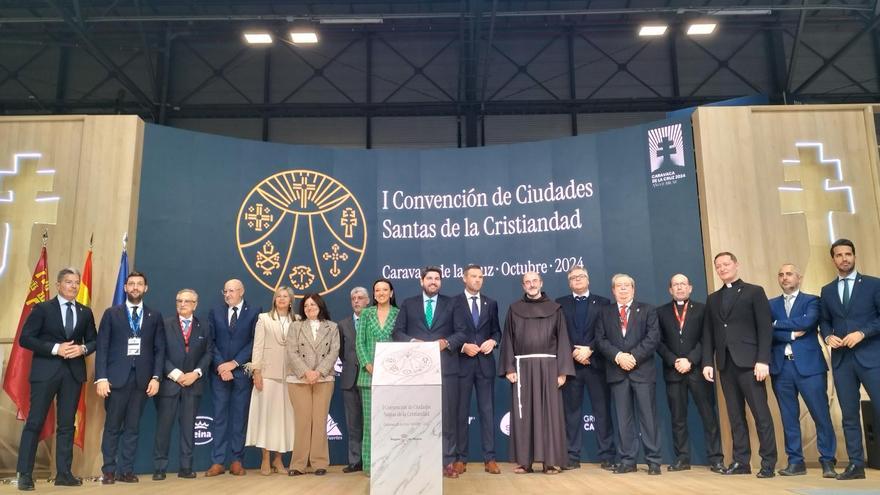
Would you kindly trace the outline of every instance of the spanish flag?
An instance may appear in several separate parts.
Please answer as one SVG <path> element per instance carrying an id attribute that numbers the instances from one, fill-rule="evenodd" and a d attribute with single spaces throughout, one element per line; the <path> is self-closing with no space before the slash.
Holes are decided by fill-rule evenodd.
<path id="1" fill-rule="evenodd" d="M 90 248 L 88 252 L 82 273 L 79 289 L 76 299 L 77 302 L 85 306 L 90 306 L 92 278 L 92 252 Z M 81 391 L 75 418 L 75 427 L 74 444 L 78 446 L 81 450 L 84 449 L 85 435 L 86 406 L 85 393 L 86 385 L 81 386 Z"/>
<path id="2" fill-rule="evenodd" d="M 30 384 L 29 377 L 33 356 L 33 352 L 20 346 L 20 339 L 22 328 L 35 305 L 49 299 L 49 282 L 47 268 L 47 252 L 45 246 L 41 249 L 40 256 L 33 273 L 21 314 L 3 382 L 3 388 L 15 404 L 17 411 L 17 419 L 23 421 L 27 418 L 30 407 Z M 39 436 L 40 441 L 54 434 L 55 420 L 54 403 L 49 410 Z"/>

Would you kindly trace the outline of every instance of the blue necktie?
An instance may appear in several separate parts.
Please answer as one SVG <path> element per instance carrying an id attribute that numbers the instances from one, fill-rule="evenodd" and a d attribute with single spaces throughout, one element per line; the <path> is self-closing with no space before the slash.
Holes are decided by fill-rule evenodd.
<path id="1" fill-rule="evenodd" d="M 471 304 L 471 314 L 474 325 L 477 328 L 480 316 L 479 309 L 477 303 L 477 297 L 472 295 L 471 299 L 472 303 Z"/>

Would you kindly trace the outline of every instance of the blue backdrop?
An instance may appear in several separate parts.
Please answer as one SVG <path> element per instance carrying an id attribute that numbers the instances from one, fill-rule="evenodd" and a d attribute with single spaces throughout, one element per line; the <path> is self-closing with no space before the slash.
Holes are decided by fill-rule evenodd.
<path id="1" fill-rule="evenodd" d="M 451 295 L 462 290 L 460 269 L 469 262 L 486 266 L 485 293 L 498 300 L 502 324 L 509 302 L 521 297 L 520 276 L 526 270 L 542 271 L 546 294 L 555 298 L 568 292 L 565 271 L 574 264 L 584 264 L 590 270 L 592 291 L 609 297 L 610 276 L 621 271 L 636 278 L 638 300 L 660 305 L 668 300 L 667 281 L 674 272 L 686 273 L 694 284 L 694 297 L 702 299 L 706 292 L 690 122 L 674 120 L 552 141 L 468 149 L 408 150 L 352 150 L 277 144 L 227 138 L 152 125 L 146 127 L 138 222 L 136 268 L 149 275 L 148 305 L 172 313 L 176 290 L 191 286 L 201 294 L 197 316 L 204 317 L 211 306 L 221 303 L 220 288 L 228 278 L 240 278 L 246 286 L 247 301 L 269 307 L 273 286 L 292 285 L 298 293 L 323 291 L 334 320 L 350 314 L 349 290 L 356 285 L 369 287 L 379 275 L 394 279 L 397 300 L 419 293 L 417 268 L 430 263 L 444 267 L 443 293 Z M 340 392 L 332 398 L 329 427 L 332 464 L 345 464 L 345 420 Z M 197 429 L 196 470 L 209 466 L 212 409 L 209 395 L 204 396 Z M 499 459 L 506 461 L 508 442 L 501 424 L 510 407 L 510 386 L 499 379 L 496 389 L 496 431 Z M 150 472 L 155 410 L 149 405 L 144 415 L 136 469 Z M 657 395 L 666 462 L 672 459 L 671 434 L 664 385 L 661 380 Z M 691 410 L 693 462 L 706 462 L 698 416 Z M 591 412 L 587 398 L 585 414 L 584 460 L 596 459 Z M 479 456 L 479 424 L 471 425 L 471 456 Z M 257 449 L 249 449 L 247 466 L 259 465 Z M 172 440 L 171 470 L 176 466 L 176 440 Z"/>

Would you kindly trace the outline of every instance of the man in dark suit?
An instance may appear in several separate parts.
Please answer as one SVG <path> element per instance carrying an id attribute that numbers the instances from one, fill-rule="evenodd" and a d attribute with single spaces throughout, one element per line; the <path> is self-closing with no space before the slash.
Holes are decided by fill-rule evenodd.
<path id="1" fill-rule="evenodd" d="M 657 308 L 658 320 L 661 332 L 661 341 L 658 347 L 658 352 L 663 362 L 668 402 L 671 414 L 674 452 L 676 457 L 675 462 L 667 467 L 669 471 L 690 470 L 690 449 L 687 425 L 688 415 L 688 396 L 690 392 L 702 420 L 708 460 L 712 471 L 718 473 L 724 470 L 718 417 L 715 402 L 714 387 L 704 379 L 701 372 L 704 313 L 704 304 L 689 299 L 693 288 L 687 277 L 680 273 L 670 278 L 669 289 L 673 301 Z"/>
<path id="2" fill-rule="evenodd" d="M 459 396 L 456 445 L 457 449 L 456 459 L 453 465 L 458 475 L 465 473 L 468 459 L 469 423 L 471 391 L 475 389 L 479 416 L 484 464 L 484 470 L 492 474 L 501 474 L 495 457 L 494 434 L 494 386 L 496 367 L 493 352 L 501 338 L 501 333 L 498 315 L 497 302 L 481 293 L 484 275 L 481 266 L 471 264 L 466 266 L 463 272 L 464 292 L 452 298 L 454 309 L 454 323 L 457 331 L 465 333 L 466 337 L 459 356 Z"/>
<path id="3" fill-rule="evenodd" d="M 360 367 L 356 351 L 356 329 L 357 321 L 363 308 L 369 304 L 370 298 L 367 289 L 363 287 L 354 287 L 350 293 L 350 300 L 353 314 L 338 323 L 340 338 L 340 348 L 339 357 L 342 362 L 342 371 L 338 386 L 342 388 L 348 438 L 348 465 L 343 468 L 344 474 L 363 470 L 362 459 L 363 427 L 362 399 L 357 383 L 358 371 Z"/>
<path id="4" fill-rule="evenodd" d="M 778 473 L 783 476 L 801 475 L 806 474 L 801 437 L 799 393 L 803 399 L 815 423 L 817 432 L 817 444 L 824 478 L 836 478 L 835 466 L 836 438 L 832 425 L 827 394 L 827 366 L 818 339 L 818 324 L 820 309 L 819 298 L 799 291 L 802 278 L 798 268 L 792 264 L 784 264 L 779 268 L 778 281 L 784 294 L 769 300 L 774 329 L 770 370 L 773 388 L 780 410 L 784 430 L 785 448 L 789 464 Z"/>
<path id="5" fill-rule="evenodd" d="M 733 462 L 722 474 L 751 474 L 750 460 L 751 454 L 749 433 L 744 410 L 746 401 L 756 422 L 760 448 L 761 468 L 756 477 L 772 479 L 777 458 L 776 442 L 772 418 L 767 402 L 766 379 L 768 375 L 773 327 L 769 304 L 763 287 L 742 282 L 738 274 L 738 261 L 732 253 L 722 252 L 714 257 L 715 272 L 724 284 L 719 290 L 709 295 L 706 305 L 703 346 L 703 376 L 710 381 L 714 381 L 716 359 L 732 431 L 733 447 Z"/>
<path id="6" fill-rule="evenodd" d="M 394 341 L 402 342 L 423 341 L 438 341 L 441 357 L 442 389 L 443 471 L 444 477 L 457 478 L 458 474 L 453 467 L 456 455 L 456 420 L 458 413 L 459 354 L 466 337 L 463 332 L 455 330 L 452 301 L 446 296 L 439 294 L 441 283 L 441 271 L 439 267 L 430 266 L 423 269 L 421 275 L 422 294 L 407 299 L 401 304 L 392 335 Z"/>
<path id="7" fill-rule="evenodd" d="M 865 465 L 860 414 L 860 387 L 864 386 L 874 405 L 875 425 L 880 424 L 880 407 L 876 406 L 880 398 L 880 279 L 858 273 L 855 268 L 856 256 L 854 244 L 849 239 L 839 239 L 833 243 L 830 252 L 838 273 L 837 279 L 824 286 L 821 291 L 821 314 L 820 327 L 823 339 L 831 349 L 834 382 L 840 403 L 843 419 L 843 429 L 849 463 L 843 472 L 837 475 L 837 480 L 865 479 Z"/>
<path id="8" fill-rule="evenodd" d="M 157 423 L 154 447 L 154 469 L 153 480 L 158 481 L 166 478 L 170 437 L 173 425 L 176 419 L 179 426 L 180 462 L 178 477 L 191 479 L 197 477 L 192 469 L 194 442 L 194 425 L 198 407 L 204 390 L 204 374 L 210 371 L 213 348 L 213 338 L 207 325 L 202 327 L 194 312 L 198 304 L 198 295 L 194 289 L 181 289 L 176 296 L 176 315 L 165 319 L 163 328 L 166 344 L 164 369 L 157 400 Z"/>
<path id="9" fill-rule="evenodd" d="M 606 371 L 607 379 L 610 384 L 618 422 L 620 441 L 618 449 L 621 462 L 614 471 L 615 475 L 635 472 L 640 438 L 643 446 L 649 475 L 661 475 L 661 457 L 659 430 L 656 421 L 656 372 L 654 358 L 660 339 L 660 334 L 656 311 L 652 306 L 634 300 L 635 282 L 628 274 L 615 274 L 610 285 L 617 304 L 602 306 L 596 326 L 596 343 L 599 350 L 610 363 Z M 640 425 L 636 431 L 636 416 Z"/>
<path id="10" fill-rule="evenodd" d="M 19 490 L 29 491 L 35 489 L 32 474 L 39 437 L 52 401 L 57 397 L 56 470 L 55 486 L 78 486 L 82 484 L 81 479 L 73 476 L 71 470 L 75 415 L 82 385 L 86 378 L 85 357 L 96 349 L 96 332 L 93 314 L 89 308 L 75 302 L 80 283 L 80 272 L 74 268 L 63 268 L 58 274 L 56 281 L 57 297 L 34 306 L 22 328 L 19 340 L 20 346 L 33 352 L 33 358 L 29 376 L 30 386 L 30 410 L 21 436 L 17 466 Z"/>
<path id="11" fill-rule="evenodd" d="M 567 275 L 571 294 L 555 299 L 561 306 L 566 319 L 566 326 L 572 348 L 571 353 L 576 374 L 568 378 L 562 389 L 565 411 L 568 464 L 562 467 L 565 470 L 576 469 L 580 467 L 582 436 L 584 429 L 583 409 L 584 388 L 586 387 L 592 407 L 597 445 L 597 452 L 602 468 L 612 470 L 616 467 L 615 462 L 616 451 L 611 418 L 610 401 L 610 390 L 605 371 L 606 361 L 596 350 L 595 337 L 595 325 L 602 307 L 611 304 L 608 299 L 590 292 L 588 271 L 580 265 L 571 268 Z"/>
<path id="12" fill-rule="evenodd" d="M 242 367 L 251 360 L 255 327 L 261 308 L 249 306 L 244 299 L 245 288 L 240 280 L 232 279 L 224 284 L 223 292 L 224 304 L 210 309 L 207 322 L 210 334 L 214 336 L 211 387 L 214 410 L 214 425 L 212 455 L 212 464 L 205 475 L 210 477 L 225 474 L 227 455 L 231 452 L 230 473 L 237 476 L 245 475 L 246 471 L 242 465 L 249 406 L 252 389 L 252 380 Z"/>
<path id="13" fill-rule="evenodd" d="M 152 397 L 158 393 L 164 363 L 165 343 L 162 315 L 143 304 L 143 298 L 148 289 L 146 275 L 133 270 L 127 277 L 124 288 L 126 295 L 125 303 L 107 309 L 103 315 L 98 331 L 95 370 L 97 394 L 105 400 L 106 415 L 101 447 L 103 457 L 102 484 L 111 484 L 115 482 L 135 483 L 139 480 L 133 472 L 134 459 L 137 448 L 140 420 L 147 397 Z"/>

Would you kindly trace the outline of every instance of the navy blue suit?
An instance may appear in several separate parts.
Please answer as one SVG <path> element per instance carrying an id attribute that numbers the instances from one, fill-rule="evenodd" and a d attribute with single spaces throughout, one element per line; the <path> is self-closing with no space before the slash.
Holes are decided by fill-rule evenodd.
<path id="1" fill-rule="evenodd" d="M 468 459 L 469 421 L 471 391 L 475 389 L 481 430 L 483 456 L 484 462 L 495 461 L 494 432 L 494 382 L 496 378 L 496 364 L 493 355 L 480 352 L 476 356 L 470 357 L 463 353 L 459 355 L 459 403 L 457 431 L 457 460 L 466 463 Z M 501 335 L 498 313 L 497 302 L 480 293 L 479 316 L 476 326 L 473 321 L 471 302 L 463 292 L 452 298 L 454 306 L 454 324 L 457 330 L 466 333 L 466 342 L 480 346 L 487 340 L 491 339 L 500 345 Z"/>
<path id="2" fill-rule="evenodd" d="M 838 290 L 840 282 L 836 279 L 822 288 L 821 293 L 822 306 L 820 328 L 823 340 L 832 335 L 842 338 L 853 331 L 862 331 L 866 337 L 853 348 L 843 347 L 831 350 L 834 381 L 842 412 L 844 436 L 850 462 L 858 466 L 865 466 L 860 413 L 860 385 L 864 386 L 873 403 L 880 401 L 880 279 L 857 273 L 855 282 L 851 288 L 851 296 L 846 307 L 842 304 Z M 880 424 L 880 408 L 875 406 L 875 424 Z"/>
<path id="3" fill-rule="evenodd" d="M 604 358 L 598 351 L 595 341 L 595 325 L 602 308 L 610 303 L 609 299 L 591 293 L 585 301 L 576 301 L 572 294 L 557 298 L 556 302 L 561 305 L 564 314 L 572 353 L 575 346 L 589 346 L 593 351 L 589 364 L 585 366 L 572 359 L 575 371 L 574 376 L 569 376 L 562 390 L 565 413 L 567 447 L 569 463 L 577 463 L 581 461 L 582 439 L 585 423 L 583 417 L 584 388 L 586 387 L 594 421 L 598 458 L 603 461 L 614 462 L 616 451 L 611 416 L 610 390 L 605 371 L 606 363 Z M 578 304 L 584 305 L 579 311 Z"/>
<path id="4" fill-rule="evenodd" d="M 462 344 L 467 340 L 463 330 L 455 328 L 454 321 L 453 301 L 449 297 L 437 294 L 432 323 L 428 328 L 425 316 L 423 294 L 406 299 L 400 307 L 392 335 L 394 341 L 408 342 L 414 339 L 425 341 L 435 341 L 446 339 L 449 346 L 441 352 L 443 445 L 443 464 L 448 465 L 455 461 L 457 451 L 456 442 L 456 420 L 458 413 L 459 354 Z"/>
<path id="5" fill-rule="evenodd" d="M 780 409 L 785 441 L 785 448 L 789 464 L 800 464 L 804 463 L 800 425 L 799 393 L 803 399 L 817 427 L 817 442 L 821 462 L 835 462 L 836 439 L 831 420 L 827 391 L 827 367 L 818 339 L 818 323 L 820 307 L 819 297 L 801 292 L 793 301 L 790 312 L 786 315 L 784 297 L 779 296 L 770 300 L 774 328 L 770 367 L 773 388 Z M 804 335 L 793 340 L 792 332 L 805 331 Z M 791 349 L 790 357 L 785 355 L 785 348 L 790 345 Z"/>
<path id="6" fill-rule="evenodd" d="M 253 380 L 239 367 L 251 361 L 255 327 L 258 316 L 263 308 L 249 306 L 244 300 L 235 328 L 230 328 L 228 314 L 229 307 L 224 303 L 211 309 L 207 321 L 208 331 L 214 338 L 211 380 L 214 411 L 214 427 L 212 457 L 212 464 L 225 464 L 227 457 L 227 451 L 231 449 L 231 461 L 243 461 L 245 435 Z M 233 370 L 233 379 L 227 382 L 222 380 L 216 371 L 218 366 L 232 359 L 240 365 Z"/>
<path id="7" fill-rule="evenodd" d="M 170 436 L 175 419 L 179 424 L 180 468 L 191 470 L 194 445 L 194 426 L 197 410 L 205 387 L 204 383 L 210 378 L 213 353 L 213 338 L 207 325 L 203 325 L 192 315 L 187 346 L 182 330 L 179 315 L 165 318 L 164 327 L 166 342 L 165 360 L 160 390 L 156 398 L 157 416 L 157 423 L 154 447 L 154 469 L 163 472 L 167 469 Z M 203 375 L 188 387 L 183 387 L 168 376 L 176 369 L 183 373 L 188 373 L 198 369 Z"/>
<path id="8" fill-rule="evenodd" d="M 32 474 L 40 433 L 53 400 L 57 398 L 56 467 L 58 473 L 71 473 L 75 415 L 82 385 L 86 378 L 85 356 L 69 359 L 51 353 L 56 344 L 70 341 L 86 347 L 86 354 L 94 353 L 96 346 L 96 332 L 93 314 L 88 307 L 75 303 L 72 309 L 76 311 L 75 324 L 72 335 L 66 336 L 62 316 L 60 302 L 56 297 L 34 306 L 23 326 L 19 338 L 19 344 L 34 353 L 29 376 L 30 388 L 30 409 L 21 437 L 17 467 L 19 473 Z"/>
<path id="9" fill-rule="evenodd" d="M 124 303 L 105 310 L 98 329 L 95 374 L 95 381 L 105 379 L 110 382 L 111 393 L 105 400 L 106 415 L 101 448 L 104 462 L 102 469 L 103 473 L 123 474 L 132 473 L 137 444 L 140 418 L 145 404 L 147 386 L 152 377 L 161 378 L 164 364 L 165 341 L 162 314 L 139 303 L 140 328 L 134 331 L 129 322 L 129 309 Z M 140 355 L 128 356 L 128 339 L 134 336 L 140 337 Z"/>

